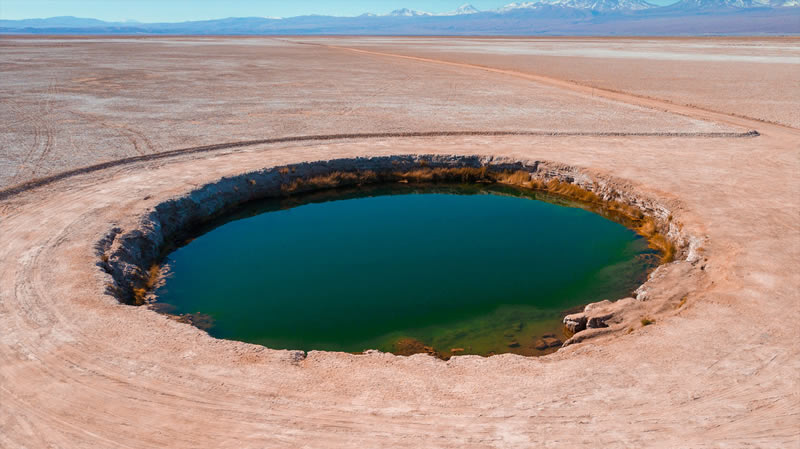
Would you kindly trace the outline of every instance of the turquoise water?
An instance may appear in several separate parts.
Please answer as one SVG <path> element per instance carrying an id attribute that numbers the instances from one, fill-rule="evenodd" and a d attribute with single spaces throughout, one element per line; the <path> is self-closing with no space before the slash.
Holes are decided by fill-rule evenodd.
<path id="1" fill-rule="evenodd" d="M 592 301 L 622 298 L 642 283 L 657 259 L 645 240 L 627 228 L 589 211 L 545 201 L 553 198 L 506 187 L 494 186 L 420 186 L 397 185 L 353 189 L 252 204 L 198 231 L 199 236 L 170 253 L 165 260 L 171 274 L 157 291 L 160 307 L 176 314 L 194 314 L 211 322 L 208 332 L 216 337 L 261 344 L 271 348 L 359 352 L 370 348 L 405 354 L 412 347 L 426 346 L 446 357 L 452 354 L 486 354 L 509 352 L 532 355 L 554 351 L 535 348 L 548 333 L 563 341 L 561 318 L 565 312 Z"/>

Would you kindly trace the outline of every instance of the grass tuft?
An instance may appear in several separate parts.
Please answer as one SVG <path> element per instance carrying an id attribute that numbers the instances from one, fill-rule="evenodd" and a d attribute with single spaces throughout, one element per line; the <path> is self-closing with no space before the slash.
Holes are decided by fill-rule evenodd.
<path id="1" fill-rule="evenodd" d="M 645 237 L 648 241 L 650 247 L 660 252 L 664 264 L 674 260 L 675 252 L 675 247 L 664 235 L 658 232 L 657 226 L 655 220 L 651 217 L 645 217 L 640 222 L 639 226 L 636 227 L 636 232 Z"/>
<path id="2" fill-rule="evenodd" d="M 577 185 L 561 181 L 557 179 L 551 179 L 547 184 L 547 190 L 548 192 L 585 202 L 592 203 L 601 203 L 602 201 L 596 194 Z"/>
<path id="3" fill-rule="evenodd" d="M 525 171 L 520 170 L 512 173 L 506 172 L 498 175 L 498 182 L 519 186 L 525 186 L 530 185 L 531 179 L 530 173 Z"/>
<path id="4" fill-rule="evenodd" d="M 657 233 L 650 237 L 648 241 L 651 248 L 655 249 L 661 252 L 662 263 L 668 263 L 674 261 L 675 252 L 675 248 L 673 244 L 662 234 Z"/>
<path id="5" fill-rule="evenodd" d="M 643 317 L 641 320 L 641 322 L 642 326 L 646 326 L 651 325 L 655 323 L 655 320 L 648 317 Z"/>
<path id="6" fill-rule="evenodd" d="M 148 292 L 154 288 L 160 277 L 160 268 L 157 264 L 153 264 L 143 277 L 143 283 L 141 286 L 132 288 L 134 305 L 142 305 L 146 303 Z"/>
<path id="7" fill-rule="evenodd" d="M 378 176 L 372 171 L 346 172 L 336 171 L 328 174 L 307 178 L 299 178 L 294 180 L 290 183 L 281 185 L 281 189 L 283 193 L 288 194 L 298 192 L 330 188 L 341 186 L 375 182 Z"/>
<path id="8" fill-rule="evenodd" d="M 654 221 L 651 217 L 647 217 L 642 220 L 641 224 L 638 226 L 637 231 L 639 234 L 649 238 L 656 235 L 656 225 Z"/>

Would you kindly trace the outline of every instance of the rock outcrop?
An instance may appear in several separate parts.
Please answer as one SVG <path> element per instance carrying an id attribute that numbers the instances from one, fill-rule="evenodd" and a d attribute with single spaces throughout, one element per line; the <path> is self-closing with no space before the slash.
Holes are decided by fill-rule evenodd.
<path id="1" fill-rule="evenodd" d="M 660 266 L 650 275 L 648 281 L 636 290 L 636 297 L 628 297 L 614 302 L 606 300 L 587 305 L 582 312 L 570 314 L 564 317 L 563 321 L 565 328 L 574 335 L 564 343 L 565 347 L 597 336 L 619 331 L 631 332 L 645 326 L 643 319 L 653 314 L 678 313 L 685 304 L 690 292 L 698 289 L 707 279 L 703 276 L 705 265 L 699 261 L 683 260 Z"/>

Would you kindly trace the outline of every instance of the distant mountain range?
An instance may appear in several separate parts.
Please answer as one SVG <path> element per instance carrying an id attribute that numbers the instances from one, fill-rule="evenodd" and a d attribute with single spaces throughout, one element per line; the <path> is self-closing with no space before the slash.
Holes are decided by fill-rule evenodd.
<path id="1" fill-rule="evenodd" d="M 734 34 L 800 34 L 800 0 L 682 0 L 667 6 L 657 6 L 642 0 L 540 0 L 533 2 L 514 2 L 494 10 L 480 11 L 471 5 L 464 5 L 454 11 L 443 13 L 432 13 L 402 8 L 385 15 L 365 14 L 355 17 L 338 17 L 314 15 L 287 18 L 251 17 L 170 23 L 108 22 L 95 19 L 68 17 L 55 17 L 43 19 L 0 20 L 0 34 L 185 35 L 248 35 L 309 34 L 402 35 L 702 35 Z"/>

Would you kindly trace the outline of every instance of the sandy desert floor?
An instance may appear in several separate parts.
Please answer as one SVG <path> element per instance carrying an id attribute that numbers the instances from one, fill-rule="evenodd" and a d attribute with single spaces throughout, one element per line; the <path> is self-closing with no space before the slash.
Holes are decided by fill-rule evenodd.
<path id="1" fill-rule="evenodd" d="M 800 444 L 800 274 L 800 117 L 800 39 L 587 39 L 185 38 L 2 38 L 0 45 L 0 261 L 0 447 L 488 447 L 794 447 Z M 104 291 L 108 277 L 98 268 L 95 244 L 113 225 L 130 231 L 153 206 L 223 177 L 291 163 L 349 157 L 402 154 L 472 154 L 565 163 L 593 176 L 605 177 L 667 204 L 688 233 L 704 238 L 702 284 L 669 278 L 663 292 L 687 289 L 683 305 L 650 310 L 656 324 L 591 339 L 542 358 L 465 356 L 443 361 L 424 355 L 399 357 L 388 354 L 298 353 L 221 340 L 144 308 L 121 305 Z M 25 183 L 69 170 L 127 158 L 124 162 L 27 188 Z M 283 137 L 291 139 L 153 156 L 171 150 Z"/>

